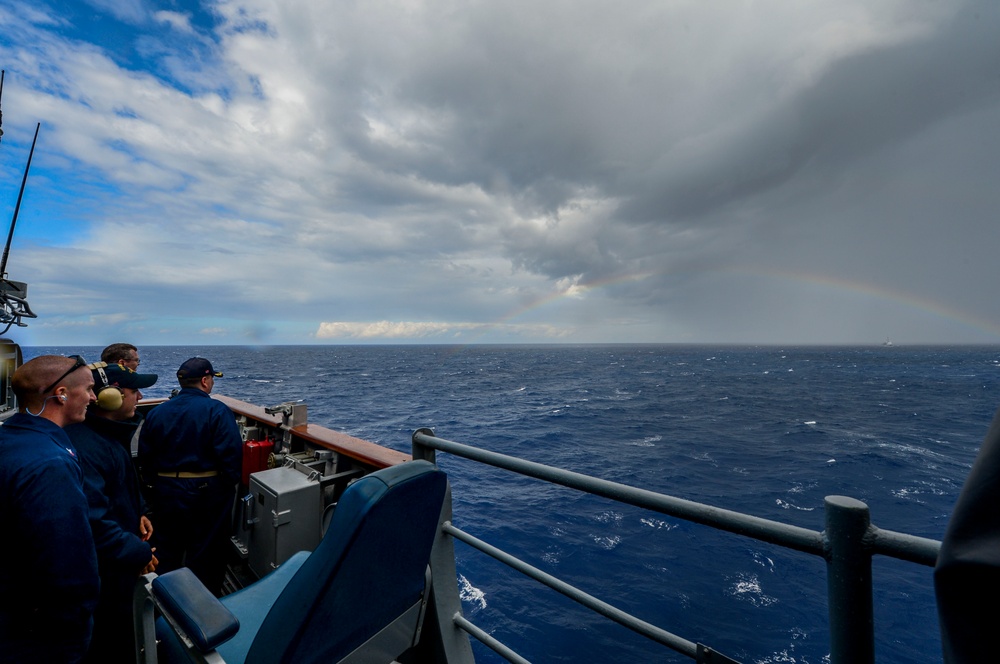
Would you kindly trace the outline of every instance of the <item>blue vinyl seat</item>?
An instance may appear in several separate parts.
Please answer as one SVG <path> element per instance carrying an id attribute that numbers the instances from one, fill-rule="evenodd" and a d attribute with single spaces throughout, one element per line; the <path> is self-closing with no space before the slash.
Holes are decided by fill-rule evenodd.
<path id="1" fill-rule="evenodd" d="M 340 499 L 326 534 L 314 553 L 300 552 L 263 579 L 218 601 L 201 588 L 190 587 L 198 581 L 185 569 L 141 581 L 137 593 L 137 644 L 150 643 L 148 631 L 152 625 L 153 599 L 142 600 L 142 592 L 150 593 L 171 622 L 157 619 L 156 636 L 161 639 L 158 656 L 168 662 L 199 661 L 245 662 L 251 664 L 287 662 L 390 662 L 417 643 L 429 591 L 429 561 L 447 488 L 446 475 L 430 462 L 412 461 L 371 473 L 351 485 Z M 194 618 L 178 606 L 193 596 L 204 608 L 189 610 Z M 194 645 L 187 646 L 174 634 L 178 625 Z M 150 646 L 139 660 L 154 663 Z"/>

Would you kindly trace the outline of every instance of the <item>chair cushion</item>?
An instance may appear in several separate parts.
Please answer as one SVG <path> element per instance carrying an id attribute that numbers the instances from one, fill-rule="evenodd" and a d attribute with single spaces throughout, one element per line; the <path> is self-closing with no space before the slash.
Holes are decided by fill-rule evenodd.
<path id="1" fill-rule="evenodd" d="M 240 624 L 236 617 L 202 584 L 188 568 L 181 568 L 156 577 L 152 582 L 153 594 L 165 609 L 200 651 L 205 652 L 212 650 L 235 635 L 240 628 Z"/>

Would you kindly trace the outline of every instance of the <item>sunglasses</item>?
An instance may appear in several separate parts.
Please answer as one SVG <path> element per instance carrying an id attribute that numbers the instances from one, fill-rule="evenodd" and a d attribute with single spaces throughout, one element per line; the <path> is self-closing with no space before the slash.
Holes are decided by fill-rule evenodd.
<path id="1" fill-rule="evenodd" d="M 75 363 L 63 374 L 44 390 L 43 389 L 42 394 L 48 393 L 57 387 L 61 381 L 62 381 L 68 376 L 79 368 L 88 366 L 86 361 L 81 355 L 67 356 L 70 358 L 75 358 Z"/>

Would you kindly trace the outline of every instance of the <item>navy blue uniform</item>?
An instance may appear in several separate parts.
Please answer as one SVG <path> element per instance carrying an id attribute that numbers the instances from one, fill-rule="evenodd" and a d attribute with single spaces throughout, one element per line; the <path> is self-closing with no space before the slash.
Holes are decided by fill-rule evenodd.
<path id="1" fill-rule="evenodd" d="M 95 416 L 88 410 L 86 422 L 68 426 L 64 429 L 76 448 L 84 471 L 84 491 L 89 504 L 89 518 L 97 553 L 101 584 L 100 599 L 95 617 L 93 641 L 87 659 L 93 662 L 130 662 L 135 660 L 132 615 L 132 595 L 137 578 L 152 558 L 151 545 L 142 541 L 139 530 L 140 518 L 145 512 L 137 475 L 127 448 L 137 426 L 134 422 L 119 422 Z"/>
<path id="2" fill-rule="evenodd" d="M 0 426 L 0 505 L 6 521 L 6 543 L 0 549 L 0 662 L 79 662 L 84 655 L 90 642 L 94 611 L 98 601 L 99 583 L 97 560 L 82 486 L 83 474 L 74 448 L 64 431 L 55 424 L 43 418 L 17 413 Z"/>
<path id="3" fill-rule="evenodd" d="M 194 388 L 183 388 L 178 395 L 152 410 L 141 428 L 138 453 L 144 477 L 151 486 L 148 498 L 155 520 L 153 541 L 159 561 L 158 573 L 186 566 L 213 592 L 220 592 L 224 575 L 226 553 L 236 486 L 240 481 L 242 458 L 242 441 L 233 413 L 222 403 L 213 399 L 204 391 Z M 163 476 L 176 472 L 189 473 L 215 473 L 211 476 L 192 478 Z"/>

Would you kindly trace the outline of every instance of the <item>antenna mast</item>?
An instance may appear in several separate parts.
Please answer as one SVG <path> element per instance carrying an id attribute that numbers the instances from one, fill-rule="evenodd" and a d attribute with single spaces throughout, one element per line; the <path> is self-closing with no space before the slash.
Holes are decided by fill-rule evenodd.
<path id="1" fill-rule="evenodd" d="M 5 70 L 0 70 L 0 102 L 2 102 L 2 98 L 3 84 L 5 74 Z M 0 109 L 0 140 L 2 140 L 3 133 L 2 126 L 2 109 Z"/>
<path id="2" fill-rule="evenodd" d="M 14 281 L 6 279 L 6 266 L 13 237 L 14 230 L 30 167 L 32 157 L 40 127 L 40 121 L 36 126 L 36 130 L 29 154 L 2 257 L 0 261 L 0 325 L 6 325 L 0 334 L 5 334 L 12 326 L 25 327 L 22 318 L 36 318 L 27 301 L 27 283 Z M 0 98 L 2 98 L 2 90 L 5 71 L 0 70 Z M 0 111 L 0 124 L 2 124 L 2 111 Z M 4 134 L 0 128 L 0 137 Z"/>

